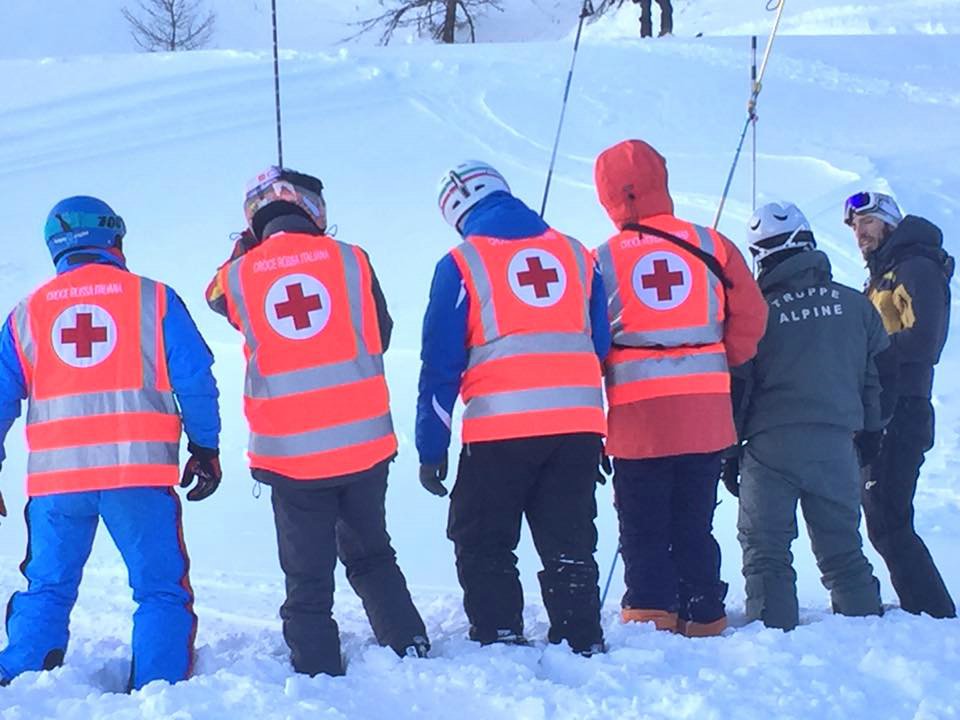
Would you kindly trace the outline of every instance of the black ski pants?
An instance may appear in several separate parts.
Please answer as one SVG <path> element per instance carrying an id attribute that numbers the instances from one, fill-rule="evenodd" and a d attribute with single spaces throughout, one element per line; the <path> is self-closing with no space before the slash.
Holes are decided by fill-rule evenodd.
<path id="1" fill-rule="evenodd" d="M 548 640 L 554 644 L 566 640 L 574 652 L 588 652 L 603 643 L 599 609 L 598 568 L 594 557 L 597 542 L 595 489 L 602 441 L 598 435 L 581 433 L 474 443 L 463 447 L 449 511 L 448 536 L 455 544 L 457 571 L 464 594 L 464 606 L 470 624 L 470 638 L 484 644 L 523 636 L 523 598 L 515 552 L 520 538 L 522 517 L 526 517 L 543 569 L 538 575 L 544 604 L 550 621 Z"/>
<path id="2" fill-rule="evenodd" d="M 284 637 L 290 649 L 293 668 L 299 673 L 343 675 L 338 628 L 332 616 L 334 589 L 334 573 L 338 556 L 345 566 L 348 581 L 361 600 L 378 643 L 402 654 L 412 645 L 427 642 L 423 620 L 414 606 L 385 526 L 385 500 L 388 464 L 383 463 L 349 484 L 328 488 L 299 488 L 290 484 L 273 485 L 272 500 L 277 532 L 280 562 L 286 581 L 286 600 L 281 608 Z"/>
<path id="3" fill-rule="evenodd" d="M 660 35 L 665 35 L 673 32 L 673 12 L 671 0 L 655 0 L 660 9 Z M 641 28 L 641 37 L 652 37 L 652 0 L 633 0 L 641 5 L 641 14 L 640 18 Z"/>
<path id="4" fill-rule="evenodd" d="M 864 475 L 862 502 L 870 541 L 885 561 L 902 608 L 913 614 L 926 613 L 937 618 L 956 617 L 956 607 L 926 546 L 915 530 L 913 503 L 920 471 L 925 453 L 933 447 L 935 418 L 931 403 L 926 397 L 900 397 L 884 437 L 880 454 Z"/>
<path id="5" fill-rule="evenodd" d="M 728 586 L 720 580 L 720 549 L 712 533 L 712 528 L 720 466 L 720 452 L 645 459 L 615 459 L 614 490 L 620 528 L 621 555 L 624 561 L 626 591 L 621 604 L 626 608 L 675 612 L 684 620 L 707 624 L 725 617 L 724 600 Z"/>

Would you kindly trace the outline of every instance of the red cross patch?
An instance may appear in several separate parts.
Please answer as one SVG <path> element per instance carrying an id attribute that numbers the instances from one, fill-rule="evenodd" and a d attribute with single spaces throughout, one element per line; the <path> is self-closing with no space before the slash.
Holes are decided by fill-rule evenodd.
<path id="1" fill-rule="evenodd" d="M 642 303 L 655 310 L 668 310 L 678 307 L 686 301 L 690 294 L 692 286 L 692 274 L 689 266 L 685 259 L 679 255 L 668 251 L 655 251 L 645 255 L 635 265 L 632 279 L 634 291 Z"/>
<path id="2" fill-rule="evenodd" d="M 325 286 L 313 276 L 298 273 L 285 276 L 274 282 L 267 294 L 265 301 L 265 313 L 268 321 L 273 329 L 285 338 L 296 340 L 308 339 L 320 333 L 326 326 L 330 319 L 331 305 L 330 295 Z"/>
<path id="3" fill-rule="evenodd" d="M 70 307 L 61 312 L 54 323 L 51 336 L 52 346 L 58 357 L 64 362 L 73 367 L 80 368 L 92 367 L 101 363 L 111 355 L 117 345 L 117 325 L 108 311 L 97 305 L 79 304 Z"/>
<path id="4" fill-rule="evenodd" d="M 558 303 L 565 293 L 567 283 L 566 273 L 562 264 L 557 257 L 545 250 L 532 248 L 519 251 L 511 260 L 508 267 L 508 277 L 511 289 L 520 300 L 529 305 L 536 307 L 548 307 Z"/>

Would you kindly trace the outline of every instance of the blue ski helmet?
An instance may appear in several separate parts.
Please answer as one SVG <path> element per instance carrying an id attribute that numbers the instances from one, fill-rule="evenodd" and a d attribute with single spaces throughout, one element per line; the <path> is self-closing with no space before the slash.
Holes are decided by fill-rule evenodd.
<path id="1" fill-rule="evenodd" d="M 44 235 L 48 248 L 55 264 L 66 252 L 80 248 L 100 248 L 107 249 L 117 247 L 125 234 L 125 226 L 123 220 L 102 200 L 88 196 L 74 196 L 60 201 L 53 207 L 47 218 Z"/>

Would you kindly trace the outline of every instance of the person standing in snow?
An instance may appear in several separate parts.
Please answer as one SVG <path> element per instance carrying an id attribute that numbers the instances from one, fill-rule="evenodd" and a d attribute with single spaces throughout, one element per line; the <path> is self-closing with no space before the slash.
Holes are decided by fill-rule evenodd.
<path id="1" fill-rule="evenodd" d="M 69 639 L 68 623 L 100 517 L 124 558 L 137 609 L 133 617 L 131 688 L 138 689 L 155 680 L 180 681 L 191 676 L 197 620 L 188 575 L 189 561 L 183 541 L 180 500 L 172 488 L 179 478 L 178 455 L 182 421 L 188 437 L 190 456 L 179 484 L 184 487 L 198 481 L 186 498 L 194 502 L 210 496 L 220 484 L 218 391 L 211 370 L 214 358 L 178 295 L 167 286 L 128 271 L 122 247 L 125 223 L 102 199 L 79 195 L 59 201 L 46 219 L 45 238 L 58 274 L 16 306 L 0 332 L 0 463 L 4 458 L 2 443 L 26 398 L 28 546 L 22 570 L 29 583 L 25 591 L 14 592 L 7 608 L 7 647 L 0 652 L 0 685 L 25 672 L 54 669 L 63 663 Z"/>
<path id="2" fill-rule="evenodd" d="M 609 347 L 602 280 L 589 253 L 579 242 L 552 229 L 512 193 L 504 177 L 487 163 L 469 160 L 444 173 L 439 186 L 439 210 L 463 241 L 437 263 L 424 320 L 416 427 L 421 483 L 433 495 L 444 496 L 452 411 L 459 393 L 465 404 L 462 432 L 463 446 L 450 503 L 447 535 L 455 545 L 456 564 L 472 639 L 484 645 L 495 643 L 524 644 L 523 598 L 515 554 L 524 515 L 543 565 L 539 578 L 549 622 L 548 642 L 567 642 L 573 652 L 587 656 L 604 650 L 599 608 L 595 487 L 605 425 L 600 364 Z"/>
<path id="3" fill-rule="evenodd" d="M 653 622 L 658 629 L 694 636 L 718 635 L 727 627 L 724 602 L 727 586 L 720 578 L 720 548 L 712 534 L 722 451 L 735 442 L 728 367 L 744 363 L 754 355 L 766 321 L 766 304 L 737 246 L 717 232 L 674 217 L 664 157 L 641 140 L 626 140 L 600 153 L 595 165 L 595 181 L 599 198 L 618 232 L 597 250 L 605 284 L 613 345 L 605 366 L 609 413 L 606 452 L 614 458 L 614 486 L 626 585 L 621 614 L 624 622 Z"/>
<path id="4" fill-rule="evenodd" d="M 934 412 L 930 401 L 934 372 L 948 334 L 951 296 L 949 284 L 955 267 L 954 259 L 943 249 L 942 231 L 926 219 L 911 215 L 904 217 L 894 198 L 881 193 L 862 192 L 852 195 L 845 203 L 844 222 L 852 228 L 870 274 L 865 293 L 880 313 L 891 341 L 898 396 L 886 431 L 870 439 L 874 449 L 867 465 L 862 500 L 870 541 L 884 559 L 902 608 L 912 614 L 926 613 L 937 618 L 956 618 L 956 607 L 925 544 L 915 530 L 913 501 L 924 456 L 934 444 Z"/>
<path id="5" fill-rule="evenodd" d="M 335 240 L 326 234 L 327 220 L 321 180 L 303 173 L 272 167 L 251 181 L 243 208 L 250 228 L 240 236 L 230 261 L 221 266 L 207 290 L 208 305 L 243 333 L 247 366 L 244 405 L 251 432 L 248 453 L 254 479 L 270 486 L 281 566 L 286 578 L 286 600 L 281 609 L 284 637 L 290 649 L 292 665 L 298 673 L 340 675 L 344 672 L 337 624 L 332 615 L 337 557 L 345 564 L 348 581 L 362 601 L 377 641 L 402 656 L 426 657 L 429 646 L 424 624 L 411 598 L 386 529 L 385 509 L 388 469 L 397 452 L 382 357 L 389 344 L 393 324 L 370 260 L 361 248 Z"/>
<path id="6" fill-rule="evenodd" d="M 806 218 L 794 204 L 774 202 L 758 208 L 749 222 L 748 243 L 759 270 L 759 283 L 770 309 L 767 330 L 752 361 L 735 370 L 735 400 L 744 448 L 742 465 L 738 451 L 724 460 L 723 479 L 729 491 L 739 498 L 738 536 L 743 550 L 743 572 L 746 582 L 746 618 L 761 621 L 767 626 L 791 631 L 800 620 L 790 544 L 798 535 L 796 512 L 800 503 L 824 586 L 829 590 L 834 612 L 855 617 L 882 613 L 878 582 L 863 552 L 860 531 L 859 447 L 862 462 L 871 452 L 872 440 L 881 429 L 880 382 L 875 358 L 889 345 L 878 313 L 859 292 L 833 281 L 829 258 L 818 249 Z"/>
<path id="7" fill-rule="evenodd" d="M 673 33 L 673 10 L 671 0 L 656 0 L 660 10 L 660 28 L 659 35 L 660 37 Z M 653 25 L 652 18 L 652 0 L 633 0 L 634 3 L 639 3 L 641 7 L 641 14 L 640 18 L 641 30 L 641 37 L 651 37 Z"/>

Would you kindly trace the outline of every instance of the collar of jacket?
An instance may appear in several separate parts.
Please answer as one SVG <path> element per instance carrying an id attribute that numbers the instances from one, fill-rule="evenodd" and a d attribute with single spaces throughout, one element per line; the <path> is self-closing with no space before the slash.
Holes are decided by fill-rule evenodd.
<path id="1" fill-rule="evenodd" d="M 900 223 L 894 231 L 867 259 L 867 265 L 871 278 L 871 282 L 877 281 L 906 259 L 914 257 L 926 257 L 942 267 L 948 281 L 954 272 L 954 260 L 943 248 L 943 232 L 935 225 L 926 219 L 909 214 Z"/>
<path id="2" fill-rule="evenodd" d="M 86 248 L 80 248 L 67 253 L 56 262 L 56 273 L 60 275 L 91 264 L 108 265 L 127 270 L 125 257 L 121 251 L 116 249 Z"/>
<path id="3" fill-rule="evenodd" d="M 830 282 L 832 278 L 832 269 L 829 259 L 825 253 L 819 250 L 810 250 L 796 255 L 785 260 L 768 271 L 761 273 L 758 279 L 758 283 L 764 294 L 776 291 L 806 288 L 816 284 Z"/>
<path id="4" fill-rule="evenodd" d="M 549 228 L 542 218 L 519 199 L 505 192 L 496 192 L 479 202 L 465 217 L 461 229 L 461 234 L 464 239 L 472 235 L 478 235 L 508 240 L 534 237 L 542 234 Z"/>
<path id="5" fill-rule="evenodd" d="M 297 233 L 320 236 L 324 233 L 309 219 L 296 213 L 290 213 L 278 216 L 268 221 L 264 228 L 262 235 L 262 241 L 266 241 L 270 236 L 281 233 Z"/>

